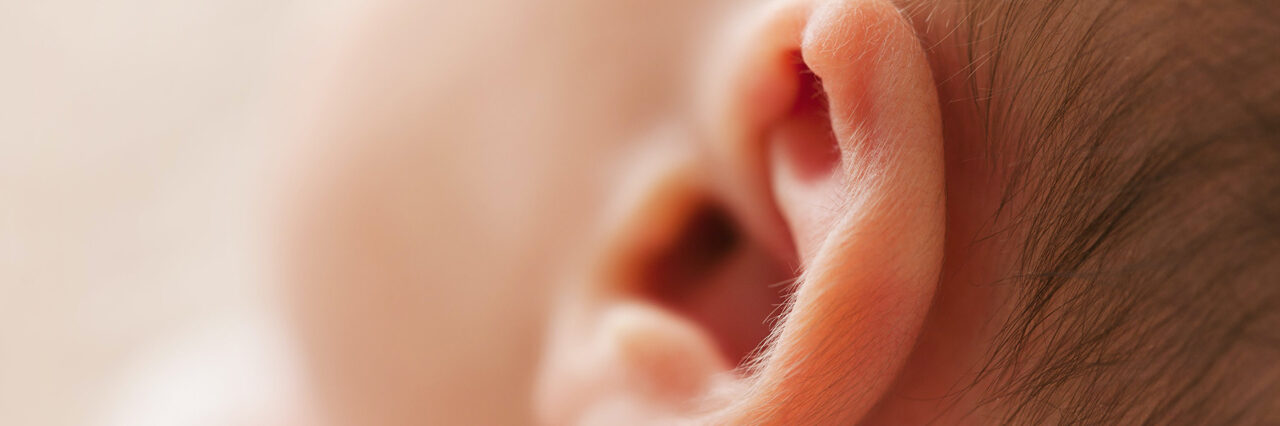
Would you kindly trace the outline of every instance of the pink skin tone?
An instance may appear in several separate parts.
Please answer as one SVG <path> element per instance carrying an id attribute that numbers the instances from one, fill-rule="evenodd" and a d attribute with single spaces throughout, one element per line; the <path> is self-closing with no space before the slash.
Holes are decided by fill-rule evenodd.
<path id="1" fill-rule="evenodd" d="M 964 89 L 937 78 L 952 71 L 952 59 L 932 56 L 921 47 L 956 36 L 923 31 L 885 0 L 726 2 L 570 2 L 546 7 L 395 4 L 372 10 L 337 55 L 336 71 L 319 80 L 325 102 L 301 124 L 322 154 L 303 172 L 288 237 L 290 292 L 326 418 L 358 424 L 509 424 L 539 419 L 550 424 L 794 423 L 916 423 L 968 414 L 970 400 L 936 399 L 971 376 L 991 332 L 985 328 L 998 293 L 974 286 L 1000 268 L 1001 241 L 970 244 L 991 207 L 981 162 L 963 162 L 978 150 L 965 126 L 943 126 L 971 112 L 938 101 Z M 710 204 L 728 219 L 709 219 L 708 235 L 689 237 L 690 225 Z M 748 373 L 738 364 L 772 333 L 772 344 Z M 784 297 L 794 298 L 788 313 L 775 310 Z M 403 24 L 414 16 L 440 25 Z M 734 234 L 723 250 L 720 231 Z"/>

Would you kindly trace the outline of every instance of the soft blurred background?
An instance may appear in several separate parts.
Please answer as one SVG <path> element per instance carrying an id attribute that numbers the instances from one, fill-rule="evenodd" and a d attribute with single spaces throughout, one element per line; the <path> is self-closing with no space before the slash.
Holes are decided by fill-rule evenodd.
<path id="1" fill-rule="evenodd" d="M 0 0 L 0 425 L 211 425 L 312 424 L 309 391 L 321 392 L 325 413 L 351 424 L 524 424 L 530 420 L 530 391 L 549 294 L 559 267 L 581 247 L 607 193 L 603 176 L 620 170 L 632 147 L 667 126 L 666 108 L 683 100 L 680 85 L 666 83 L 688 71 L 689 40 L 714 2 L 660 1 L 302 1 Z M 290 305 L 301 306 L 302 332 L 286 327 Z"/>
<path id="2" fill-rule="evenodd" d="M 176 1 L 131 0 L 85 1 L 8 1 L 0 3 L 0 425 L 73 425 L 102 423 L 124 394 L 139 371 L 162 368 L 146 359 L 160 357 L 193 329 L 235 327 L 220 318 L 246 318 L 268 302 L 264 265 L 262 182 L 272 171 L 266 162 L 273 145 L 270 110 L 285 65 L 304 36 L 313 33 L 342 12 L 340 4 L 270 0 Z"/>

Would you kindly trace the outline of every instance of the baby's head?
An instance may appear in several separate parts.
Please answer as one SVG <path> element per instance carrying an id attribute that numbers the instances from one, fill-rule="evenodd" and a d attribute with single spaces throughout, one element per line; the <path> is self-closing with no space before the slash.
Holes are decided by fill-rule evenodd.
<path id="1" fill-rule="evenodd" d="M 1280 35 L 1276 5 L 1253 1 L 1117 2 L 1084 0 L 1030 2 L 962 1 L 941 16 L 934 1 L 903 5 L 935 56 L 935 76 L 943 90 L 944 128 L 957 128 L 955 138 L 978 143 L 970 158 L 948 158 L 948 168 L 969 160 L 987 165 L 996 190 L 989 202 L 995 213 L 975 237 L 1005 239 L 1009 264 L 990 285 L 1006 288 L 1008 312 L 993 318 L 998 325 L 979 373 L 982 385 L 954 390 L 983 394 L 981 404 L 998 419 L 1018 423 L 1266 423 L 1280 414 L 1280 354 L 1275 331 L 1280 324 L 1280 221 L 1280 80 L 1280 52 L 1273 43 Z"/>
<path id="2" fill-rule="evenodd" d="M 533 397 L 539 415 L 551 423 L 883 424 L 958 423 L 1263 423 L 1280 419 L 1280 121 L 1280 7 L 1271 1 L 934 0 L 568 2 L 544 7 L 506 6 L 513 20 L 470 14 L 492 38 L 454 37 L 434 50 L 418 46 L 413 31 L 371 25 L 347 72 L 321 134 L 351 148 L 326 175 L 302 226 L 299 309 L 323 394 L 341 417 L 366 419 L 412 418 L 415 394 L 376 398 L 379 389 L 437 388 L 447 373 L 411 353 L 432 351 L 441 335 L 464 339 L 470 332 L 423 333 L 419 327 L 469 316 L 499 340 L 542 331 L 498 326 L 549 311 Z M 480 371 L 501 359 L 476 343 L 441 358 Z M 451 291 L 459 282 L 493 291 L 468 303 Z M 526 374 L 484 375 L 489 386 Z M 410 12 L 373 14 L 402 24 Z M 446 66 L 426 59 L 447 54 L 459 58 Z M 411 297 L 424 289 L 448 293 Z"/>

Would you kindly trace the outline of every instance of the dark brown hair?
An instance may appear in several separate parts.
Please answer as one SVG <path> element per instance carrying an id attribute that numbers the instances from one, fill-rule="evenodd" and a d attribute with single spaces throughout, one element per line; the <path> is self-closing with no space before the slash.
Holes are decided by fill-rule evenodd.
<path id="1" fill-rule="evenodd" d="M 1015 235 L 1020 247 L 1016 273 L 993 284 L 1013 286 L 1013 314 L 1005 319 L 978 388 L 1006 423 L 1029 424 L 1280 424 L 1280 67 L 1280 3 L 1270 0 L 1126 0 L 961 0 L 961 16 L 933 17 L 937 9 L 916 1 L 904 9 L 918 20 L 946 20 L 965 42 L 927 47 L 948 50 L 967 61 L 968 97 L 942 100 L 971 102 L 977 112 L 992 167 L 1004 183 L 1002 203 L 995 223 L 1014 223 L 1011 228 L 990 230 L 989 235 Z"/>

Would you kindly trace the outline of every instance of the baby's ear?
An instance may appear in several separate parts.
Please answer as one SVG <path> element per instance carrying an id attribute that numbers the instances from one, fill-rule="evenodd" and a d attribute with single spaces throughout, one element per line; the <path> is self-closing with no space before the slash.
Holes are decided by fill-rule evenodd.
<path id="1" fill-rule="evenodd" d="M 939 280 L 945 233 L 944 165 L 940 115 L 933 77 L 920 41 L 902 13 L 888 0 L 801 0 L 772 4 L 717 50 L 732 52 L 709 69 L 702 112 L 730 206 L 743 217 L 744 227 L 758 238 L 795 251 L 803 270 L 790 313 L 784 318 L 751 391 L 726 420 L 733 424 L 775 419 L 783 424 L 812 423 L 816 414 L 849 421 L 866 414 L 889 388 L 913 346 Z"/>
<path id="2" fill-rule="evenodd" d="M 767 7 L 711 52 L 706 83 L 695 86 L 703 96 L 696 127 L 680 126 L 644 146 L 655 154 L 636 156 L 635 184 L 614 192 L 621 197 L 602 234 L 601 249 L 593 250 L 559 302 L 537 391 L 540 416 L 553 423 L 639 424 L 622 416 L 659 418 L 659 425 L 675 422 L 670 417 L 704 416 L 707 424 L 851 424 L 863 416 L 887 393 L 915 343 L 939 278 L 945 233 L 943 150 L 935 84 L 920 43 L 905 19 L 887 0 L 790 0 Z M 772 321 L 787 289 L 795 290 L 781 321 Z M 695 140 L 707 141 L 708 153 L 693 152 Z M 757 358 L 752 352 L 762 340 L 772 342 Z M 799 283 L 789 287 L 796 266 L 803 272 Z M 734 366 L 751 366 L 745 378 Z"/>

